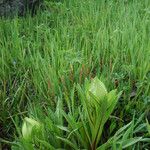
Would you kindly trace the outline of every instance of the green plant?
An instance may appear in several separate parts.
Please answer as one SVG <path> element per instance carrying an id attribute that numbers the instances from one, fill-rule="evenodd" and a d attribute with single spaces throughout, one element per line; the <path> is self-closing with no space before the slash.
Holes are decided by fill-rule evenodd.
<path id="1" fill-rule="evenodd" d="M 29 139 L 29 142 L 32 138 L 32 134 L 34 134 L 36 133 L 33 133 L 33 131 L 36 132 L 34 131 L 38 132 L 36 134 L 39 134 L 39 136 L 41 131 L 42 133 L 41 127 L 42 129 L 42 125 L 37 121 L 31 118 L 29 118 L 25 117 L 24 120 L 24 122 L 22 128 L 22 135 L 24 139 L 28 141 Z"/>
<path id="2" fill-rule="evenodd" d="M 133 145 L 138 142 L 141 141 L 142 137 L 133 137 L 134 128 L 137 127 L 137 122 L 135 125 L 134 123 L 134 119 L 132 122 L 118 130 L 114 136 L 113 137 L 109 137 L 108 141 L 105 143 L 100 143 L 102 142 L 101 137 L 103 132 L 105 132 L 104 127 L 104 126 L 106 122 L 109 118 L 111 114 L 114 109 L 119 97 L 121 93 L 117 94 L 115 89 L 109 92 L 108 93 L 105 86 L 96 76 L 92 81 L 90 84 L 87 80 L 84 91 L 78 84 L 77 88 L 79 93 L 79 99 L 81 102 L 81 104 L 78 109 L 74 113 L 70 112 L 67 113 L 62 110 L 62 113 L 68 124 L 68 128 L 67 128 L 70 132 L 65 138 L 63 137 L 59 137 L 57 138 L 63 141 L 63 142 L 67 144 L 73 149 L 78 149 L 101 150 L 105 150 L 109 148 L 112 148 L 116 150 L 119 149 L 124 149 L 128 147 Z"/>
<path id="3" fill-rule="evenodd" d="M 32 150 L 37 149 L 45 149 L 54 150 L 58 148 L 62 147 L 62 142 L 58 140 L 57 139 L 56 135 L 59 136 L 63 136 L 63 132 L 60 129 L 63 125 L 62 115 L 60 111 L 61 111 L 62 107 L 62 102 L 59 100 L 58 99 L 57 105 L 55 111 L 53 111 L 49 108 L 45 108 L 44 113 L 43 110 L 40 105 L 32 106 L 30 109 L 30 114 L 35 115 L 29 118 L 25 117 L 25 118 L 23 121 L 22 128 L 19 135 L 19 138 L 16 138 L 15 142 L 11 143 L 12 147 L 11 146 L 12 150 L 16 150 L 23 149 L 28 150 L 28 149 Z M 31 119 L 36 117 L 36 116 L 40 117 L 37 119 L 41 121 L 40 122 L 33 119 Z M 46 117 L 45 115 L 45 111 L 47 115 Z"/>
<path id="4" fill-rule="evenodd" d="M 96 149 L 98 144 L 100 141 L 104 126 L 107 120 L 109 119 L 110 115 L 114 109 L 115 106 L 121 93 L 117 94 L 116 91 L 117 90 L 114 90 L 108 93 L 106 87 L 97 77 L 93 79 L 91 83 L 86 85 L 85 93 L 84 90 L 83 92 L 79 85 L 78 86 L 78 90 L 80 94 L 81 101 L 83 106 L 82 110 L 78 110 L 80 111 L 80 118 L 84 129 L 81 134 L 85 136 L 88 142 L 87 141 L 88 144 L 86 148 L 89 149 L 94 150 Z"/>
<path id="5" fill-rule="evenodd" d="M 44 112 L 48 115 L 44 118 L 45 115 L 39 106 L 32 106 L 34 111 L 31 110 L 32 114 L 36 114 L 38 116 L 42 123 L 40 123 L 30 118 L 25 118 L 22 127 L 22 134 L 19 139 L 14 142 L 12 148 L 13 150 L 22 149 L 28 149 L 30 146 L 30 149 L 43 149 L 43 148 L 52 150 L 59 149 L 72 149 L 79 150 L 77 149 L 98 150 L 108 150 L 106 149 L 120 150 L 132 147 L 134 149 L 140 149 L 134 144 L 142 142 L 149 142 L 150 139 L 142 136 L 136 136 L 146 127 L 146 123 L 141 124 L 144 114 L 135 122 L 135 118 L 129 123 L 121 128 L 112 136 L 107 138 L 105 143 L 102 139 L 102 135 L 105 131 L 104 127 L 115 107 L 118 99 L 121 93 L 117 94 L 116 89 L 108 92 L 104 84 L 96 77 L 90 82 L 86 80 L 84 88 L 81 88 L 78 84 L 76 87 L 78 91 L 79 97 L 79 105 L 74 105 L 74 96 L 75 90 L 73 87 L 72 94 L 72 99 L 67 106 L 63 107 L 62 102 L 59 98 L 55 112 L 48 108 Z M 63 109 L 68 108 L 68 111 Z M 43 128 L 41 127 L 43 123 Z"/>

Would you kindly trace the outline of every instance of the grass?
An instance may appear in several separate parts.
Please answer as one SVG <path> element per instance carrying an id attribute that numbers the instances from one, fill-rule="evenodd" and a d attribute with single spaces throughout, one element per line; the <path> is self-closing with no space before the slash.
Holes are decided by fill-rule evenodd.
<path id="1" fill-rule="evenodd" d="M 115 88 L 119 91 L 124 91 L 119 100 L 110 120 L 106 123 L 104 131 L 109 127 L 110 131 L 105 132 L 101 142 L 103 143 L 113 135 L 118 129 L 127 124 L 132 120 L 138 121 L 139 116 L 145 113 L 140 125 L 146 123 L 145 115 L 149 117 L 150 99 L 150 44 L 149 40 L 150 32 L 150 1 L 146 0 L 142 1 L 138 0 L 121 0 L 123 1 L 113 0 L 108 1 L 102 0 L 66 0 L 58 2 L 50 2 L 46 1 L 47 9 L 33 17 L 29 16 L 25 18 L 3 19 L 0 20 L 0 113 L 0 132 L 1 146 L 7 147 L 10 141 L 18 140 L 16 139 L 22 135 L 20 131 L 22 124 L 23 118 L 27 116 L 45 123 L 45 128 L 50 132 L 57 132 L 53 136 L 63 136 L 63 132 L 58 131 L 56 127 L 52 128 L 50 121 L 54 119 L 54 124 L 62 124 L 61 120 L 55 120 L 55 115 L 51 115 L 56 111 L 58 101 L 61 101 L 64 110 L 68 112 L 75 107 L 79 106 L 80 102 L 77 93 L 76 84 L 83 86 L 86 78 L 89 80 L 96 76 L 104 82 L 109 91 Z M 138 149 L 143 148 L 148 149 L 150 145 L 148 142 L 139 142 Z M 148 132 L 144 126 L 139 134 L 146 137 Z M 59 146 L 65 147 L 60 140 L 56 139 Z M 73 108 L 72 103 L 73 98 L 75 103 Z M 118 118 L 115 122 L 113 118 Z M 76 146 L 79 147 L 78 142 Z"/>

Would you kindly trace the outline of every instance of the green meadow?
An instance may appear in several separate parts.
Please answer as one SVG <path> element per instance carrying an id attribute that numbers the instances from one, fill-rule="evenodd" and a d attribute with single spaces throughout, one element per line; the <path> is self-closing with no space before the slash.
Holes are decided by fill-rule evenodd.
<path id="1" fill-rule="evenodd" d="M 0 21 L 0 149 L 25 150 L 120 150 L 124 149 L 131 150 L 150 150 L 150 0 L 73 0 L 51 1 L 45 0 L 46 8 L 38 12 L 35 16 L 17 17 L 12 19 L 1 18 Z"/>

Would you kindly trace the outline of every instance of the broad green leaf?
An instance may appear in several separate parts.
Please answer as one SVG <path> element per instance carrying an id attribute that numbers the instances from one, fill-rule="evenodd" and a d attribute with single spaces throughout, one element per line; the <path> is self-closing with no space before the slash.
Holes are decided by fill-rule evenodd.
<path id="1" fill-rule="evenodd" d="M 117 99 L 116 90 L 114 90 L 110 91 L 107 95 L 107 103 L 108 101 L 107 105 L 108 109 L 110 107 L 113 102 L 114 104 L 114 100 Z"/>
<path id="2" fill-rule="evenodd" d="M 104 95 L 105 97 L 107 93 L 107 90 L 104 84 L 96 77 L 91 81 L 91 82 L 89 86 L 89 89 L 87 89 L 87 97 L 91 103 L 92 101 L 93 100 L 89 97 L 89 93 L 88 92 L 92 93 L 92 94 L 100 100 L 103 99 Z"/>

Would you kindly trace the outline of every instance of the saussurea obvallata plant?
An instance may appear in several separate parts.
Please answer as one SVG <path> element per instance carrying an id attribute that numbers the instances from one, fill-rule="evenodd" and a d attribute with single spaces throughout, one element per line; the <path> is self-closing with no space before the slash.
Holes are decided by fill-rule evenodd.
<path id="1" fill-rule="evenodd" d="M 80 85 L 75 86 L 78 92 L 78 99 L 80 104 L 75 106 L 75 102 L 72 98 L 72 102 L 68 103 L 68 111 L 64 110 L 61 100 L 59 98 L 57 105 L 55 113 L 49 109 L 47 111 L 48 117 L 47 115 L 43 124 L 33 119 L 25 117 L 22 127 L 22 136 L 18 142 L 14 142 L 17 146 L 13 146 L 12 150 L 16 150 L 19 146 L 21 148 L 30 147 L 31 150 L 36 147 L 40 149 L 41 148 L 52 150 L 61 149 L 72 149 L 79 150 L 77 149 L 98 150 L 106 150 L 111 148 L 114 150 L 118 150 L 125 149 L 128 147 L 135 145 L 135 143 L 142 141 L 149 141 L 149 139 L 143 139 L 143 136 L 138 137 L 134 137 L 134 132 L 138 133 L 142 129 L 146 127 L 146 124 L 142 124 L 142 128 L 139 128 L 139 123 L 143 118 L 144 114 L 135 123 L 134 119 L 129 123 L 121 128 L 111 137 L 110 136 L 104 144 L 102 141 L 102 133 L 105 132 L 104 127 L 105 124 L 110 117 L 111 113 L 112 113 L 121 94 L 120 91 L 117 95 L 117 90 L 113 90 L 108 92 L 104 84 L 96 77 L 90 82 L 86 79 L 85 85 L 82 89 Z M 74 88 L 72 93 L 76 93 Z M 71 96 L 74 97 L 74 95 Z"/>
<path id="2" fill-rule="evenodd" d="M 81 102 L 81 106 L 79 108 L 79 113 L 78 120 L 72 119 L 69 113 L 68 115 L 63 111 L 64 116 L 67 121 L 70 128 L 74 129 L 74 132 L 72 132 L 72 136 L 74 136 L 75 135 L 83 147 L 81 148 L 84 148 L 94 150 L 96 149 L 100 141 L 104 126 L 106 122 L 109 118 L 115 107 L 119 97 L 122 93 L 117 94 L 117 90 L 113 90 L 109 92 L 107 90 L 104 84 L 96 77 L 89 83 L 87 80 L 85 86 L 85 90 L 84 90 L 78 85 L 77 84 L 77 89 L 79 94 L 79 98 Z M 69 136 L 71 137 L 71 133 Z"/>

